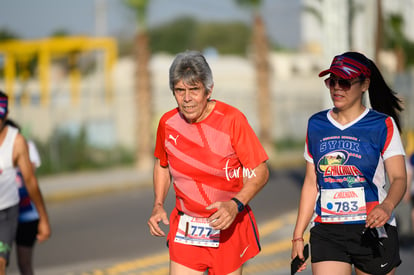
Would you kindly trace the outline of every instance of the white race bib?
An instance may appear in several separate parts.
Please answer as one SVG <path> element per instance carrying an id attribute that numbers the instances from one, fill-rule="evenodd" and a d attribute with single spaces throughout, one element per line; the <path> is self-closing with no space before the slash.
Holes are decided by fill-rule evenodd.
<path id="1" fill-rule="evenodd" d="M 355 187 L 353 188 L 323 189 L 321 191 L 321 218 L 322 222 L 335 223 L 339 223 L 355 221 L 365 221 L 366 217 L 366 206 L 364 188 L 362 187 Z"/>
<path id="2" fill-rule="evenodd" d="M 219 247 L 220 230 L 215 230 L 210 226 L 207 218 L 203 218 L 193 217 L 184 214 L 180 215 L 180 219 L 178 229 L 175 238 L 175 242 L 177 242 L 190 245 L 212 247 Z"/>

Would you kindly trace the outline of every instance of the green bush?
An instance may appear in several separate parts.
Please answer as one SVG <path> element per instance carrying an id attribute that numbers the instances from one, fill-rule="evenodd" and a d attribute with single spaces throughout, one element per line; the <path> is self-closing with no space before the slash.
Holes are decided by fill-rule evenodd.
<path id="1" fill-rule="evenodd" d="M 286 138 L 284 139 L 282 139 L 275 141 L 275 146 L 277 150 L 282 151 L 298 150 L 302 150 L 304 149 L 305 141 L 300 139 Z"/>
<path id="2" fill-rule="evenodd" d="M 61 131 L 55 131 L 51 138 L 45 143 L 35 141 L 37 147 L 41 158 L 42 164 L 37 171 L 38 175 L 44 175 L 83 170 L 105 169 L 112 166 L 129 165 L 134 163 L 134 153 L 127 150 L 119 146 L 115 146 L 112 148 L 97 148 L 87 143 L 85 131 L 83 128 L 77 137 Z"/>

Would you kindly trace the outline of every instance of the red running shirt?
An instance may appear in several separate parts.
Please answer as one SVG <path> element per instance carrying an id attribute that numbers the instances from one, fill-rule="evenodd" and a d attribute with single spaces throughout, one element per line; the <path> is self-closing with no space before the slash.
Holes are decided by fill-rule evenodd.
<path id="1" fill-rule="evenodd" d="M 243 183 L 243 177 L 255 177 L 254 168 L 269 158 L 259 140 L 243 114 L 237 109 L 218 100 L 210 115 L 201 122 L 190 124 L 182 116 L 176 108 L 164 114 L 161 118 L 158 126 L 156 144 L 154 156 L 159 159 L 162 166 L 168 166 L 173 179 L 176 196 L 176 205 L 177 209 L 189 215 L 199 217 L 209 217 L 215 210 L 205 210 L 207 206 L 217 201 L 227 201 L 242 189 Z"/>

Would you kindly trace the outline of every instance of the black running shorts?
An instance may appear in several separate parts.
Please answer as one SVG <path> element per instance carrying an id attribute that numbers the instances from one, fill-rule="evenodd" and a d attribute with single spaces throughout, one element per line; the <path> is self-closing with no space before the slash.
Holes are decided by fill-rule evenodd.
<path id="1" fill-rule="evenodd" d="M 372 235 L 377 231 L 367 231 L 364 235 L 362 232 L 364 228 L 364 224 L 317 224 L 310 230 L 311 234 L 310 240 L 311 246 L 311 262 L 315 263 L 323 261 L 338 261 L 352 264 L 357 268 L 367 273 L 374 274 L 386 274 L 396 267 L 400 265 L 401 261 L 399 253 L 399 241 L 396 227 L 386 224 L 385 227 L 388 238 L 378 238 Z"/>
<path id="2" fill-rule="evenodd" d="M 16 244 L 20 246 L 31 247 L 33 247 L 37 238 L 39 220 L 34 220 L 36 221 L 25 222 L 21 222 L 18 224 L 16 236 Z"/>

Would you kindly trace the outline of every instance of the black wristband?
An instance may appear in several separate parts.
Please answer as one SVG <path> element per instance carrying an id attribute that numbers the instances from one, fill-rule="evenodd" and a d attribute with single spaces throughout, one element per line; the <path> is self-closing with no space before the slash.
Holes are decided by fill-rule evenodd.
<path id="1" fill-rule="evenodd" d="M 245 206 L 242 202 L 237 199 L 238 198 L 233 197 L 233 198 L 230 199 L 233 200 L 235 203 L 236 201 L 238 211 L 239 213 L 243 211 L 245 207 Z"/>

